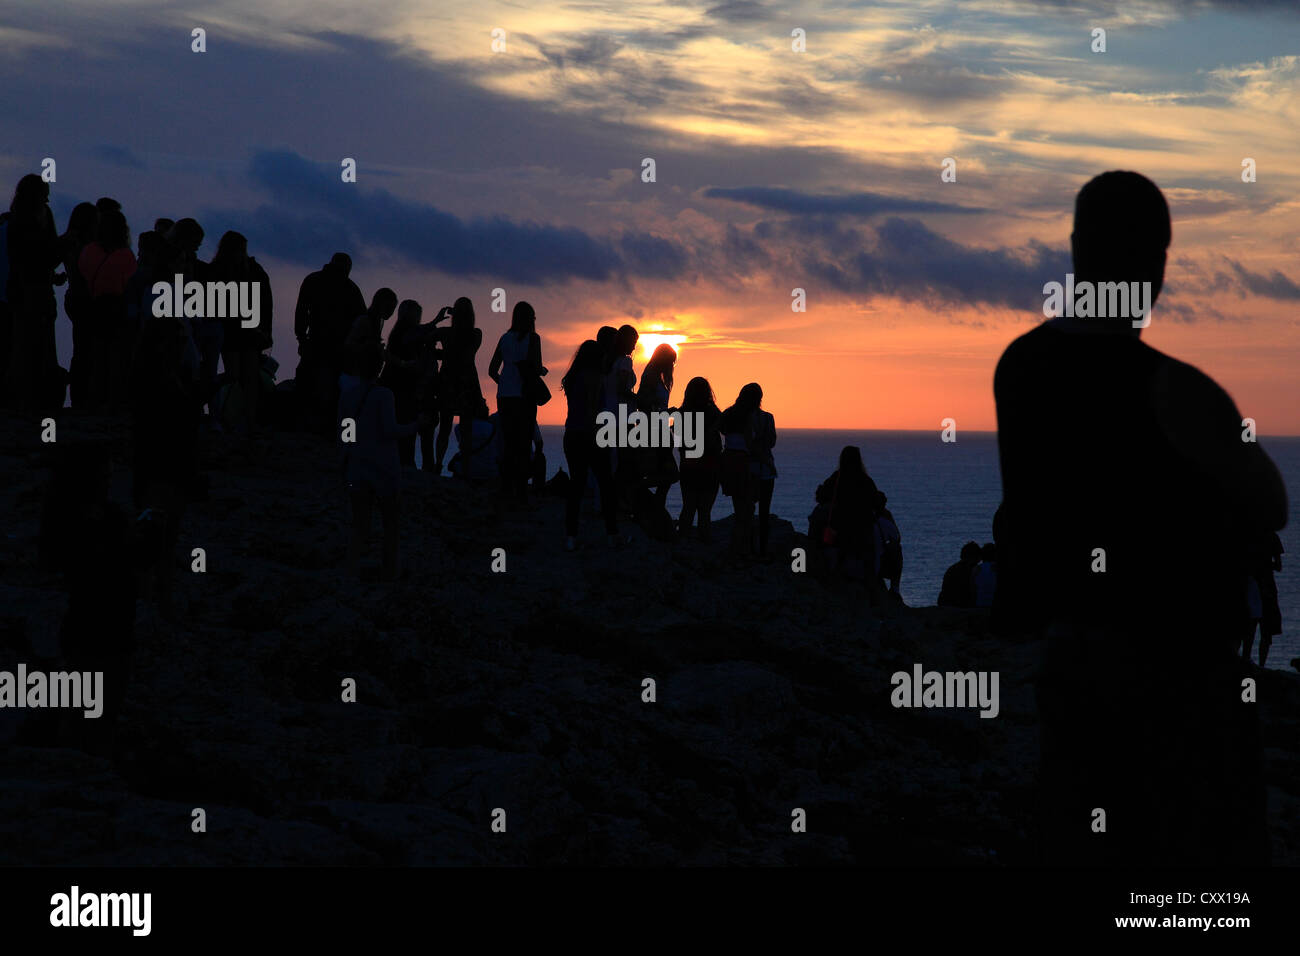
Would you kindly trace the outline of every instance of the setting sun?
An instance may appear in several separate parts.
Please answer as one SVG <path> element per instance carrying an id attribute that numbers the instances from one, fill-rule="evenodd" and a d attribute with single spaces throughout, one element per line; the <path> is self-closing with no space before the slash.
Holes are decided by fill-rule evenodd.
<path id="1" fill-rule="evenodd" d="M 686 336 L 681 334 L 669 334 L 658 332 L 648 332 L 641 335 L 638 340 L 637 348 L 641 360 L 648 360 L 658 346 L 662 344 L 667 344 L 680 352 L 681 344 L 686 341 Z"/>

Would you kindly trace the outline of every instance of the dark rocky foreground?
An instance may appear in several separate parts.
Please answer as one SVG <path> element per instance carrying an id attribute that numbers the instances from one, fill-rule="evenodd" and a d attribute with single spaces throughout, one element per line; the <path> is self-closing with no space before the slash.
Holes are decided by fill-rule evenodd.
<path id="1" fill-rule="evenodd" d="M 33 711 L 0 713 L 0 864 L 857 864 L 868 866 L 1029 863 L 1037 735 L 1032 683 L 1039 647 L 994 640 L 980 612 L 906 608 L 885 621 L 870 614 L 860 596 L 828 589 L 809 574 L 792 574 L 789 559 L 739 569 L 715 546 L 637 541 L 624 552 L 605 548 L 596 518 L 583 516 L 589 547 L 571 555 L 562 550 L 562 504 L 548 499 L 535 511 L 499 513 L 486 492 L 443 479 L 413 485 L 404 498 L 403 581 L 358 584 L 343 573 L 344 511 L 331 448 L 302 436 L 246 443 L 216 436 L 207 448 L 212 494 L 189 511 L 179 549 L 206 548 L 208 571 L 178 575 L 178 619 L 170 625 L 140 601 L 135 666 L 111 760 L 68 749 Z M 57 668 L 58 628 L 66 600 L 58 579 L 37 571 L 36 542 L 44 475 L 36 427 L 0 421 L 0 492 L 7 531 L 0 560 L 0 661 Z M 1266 723 L 1275 863 L 1300 864 L 1300 674 L 1263 672 L 1259 706 Z M 976 710 L 897 710 L 889 705 L 890 675 L 919 661 L 929 670 L 999 670 L 1001 713 L 981 720 Z M 120 426 L 69 419 L 60 424 L 60 442 L 85 434 L 128 438 Z M 773 537 L 778 556 L 805 542 L 783 521 Z M 209 832 L 191 833 L 191 809 L 205 808 Z M 358 703 L 341 702 L 343 678 L 357 679 Z M 791 833 L 791 810 L 807 811 L 808 833 Z M 129 472 L 117 469 L 117 497 L 128 503 Z M 507 833 L 490 832 L 492 810 L 507 813 Z M 505 548 L 507 571 L 491 572 L 492 549 Z M 641 702 L 645 677 L 657 681 L 657 703 Z"/>

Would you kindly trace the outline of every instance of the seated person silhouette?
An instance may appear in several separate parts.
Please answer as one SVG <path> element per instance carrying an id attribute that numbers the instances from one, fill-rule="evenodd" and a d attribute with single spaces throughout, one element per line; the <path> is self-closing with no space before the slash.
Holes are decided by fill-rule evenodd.
<path id="1" fill-rule="evenodd" d="M 1000 358 L 994 382 L 1003 491 L 994 620 L 1001 631 L 1044 636 L 1044 663 L 1037 689 L 1042 724 L 1040 845 L 1044 863 L 1074 865 L 1265 864 L 1268 853 L 1256 704 L 1243 702 L 1242 669 L 1235 654 L 1245 594 L 1244 541 L 1285 524 L 1288 504 L 1279 472 L 1257 443 L 1242 441 L 1242 416 L 1226 392 L 1204 373 L 1141 342 L 1143 319 L 1123 315 L 1104 318 L 1053 318 L 1015 340 Z M 1160 292 L 1172 229 L 1167 204 L 1156 184 L 1134 172 L 1107 172 L 1087 183 L 1078 194 L 1071 240 L 1076 282 L 1151 282 L 1151 303 Z"/>

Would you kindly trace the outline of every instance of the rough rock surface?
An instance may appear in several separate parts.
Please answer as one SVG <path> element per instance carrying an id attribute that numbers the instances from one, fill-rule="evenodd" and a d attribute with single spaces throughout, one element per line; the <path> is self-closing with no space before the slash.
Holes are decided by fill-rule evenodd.
<path id="1" fill-rule="evenodd" d="M 596 517 L 584 512 L 585 548 L 564 552 L 561 502 L 544 498 L 535 510 L 502 512 L 486 490 L 414 474 L 404 498 L 403 578 L 396 583 L 356 582 L 342 571 L 345 515 L 331 448 L 304 435 L 243 442 L 215 435 L 204 445 L 212 492 L 186 516 L 178 551 L 206 548 L 206 574 L 177 573 L 178 618 L 169 624 L 139 601 L 136 659 L 111 758 L 64 747 L 50 721 L 30 712 L 0 712 L 0 864 L 844 864 L 904 866 L 1029 863 L 1037 738 L 1033 682 L 1039 647 L 995 640 L 982 613 L 919 607 L 882 619 L 868 611 L 861 595 L 828 588 L 810 574 L 792 574 L 789 559 L 738 567 L 719 544 L 635 542 L 622 552 L 605 548 Z M 56 667 L 64 593 L 34 560 L 44 474 L 36 426 L 0 419 L 1 508 L 7 519 L 0 564 L 0 668 L 19 660 Z M 1259 706 L 1265 722 L 1275 863 L 1300 864 L 1300 674 L 1262 671 Z M 890 675 L 919 661 L 930 670 L 999 670 L 1002 712 L 990 721 L 973 710 L 896 710 L 889 705 Z M 129 438 L 121 425 L 69 417 L 60 424 L 60 442 L 86 434 L 115 436 L 123 462 Z M 778 522 L 772 543 L 779 556 L 804 543 L 787 522 Z M 191 833 L 191 809 L 206 810 L 208 833 Z M 358 703 L 340 700 L 344 677 L 357 679 Z M 808 833 L 791 833 L 791 811 L 806 810 Z M 507 811 L 507 833 L 490 832 L 494 807 Z M 130 472 L 116 474 L 115 496 L 127 503 Z M 507 571 L 491 572 L 492 549 L 505 548 Z M 657 703 L 642 702 L 642 680 L 657 682 Z M 715 542 L 726 541 L 726 521 L 715 525 Z"/>

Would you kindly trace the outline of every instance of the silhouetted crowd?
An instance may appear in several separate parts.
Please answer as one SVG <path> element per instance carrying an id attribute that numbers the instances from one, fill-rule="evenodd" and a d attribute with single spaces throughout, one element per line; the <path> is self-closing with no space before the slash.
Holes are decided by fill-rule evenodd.
<path id="1" fill-rule="evenodd" d="M 706 378 L 690 380 L 679 408 L 672 405 L 676 350 L 659 344 L 638 376 L 632 358 L 640 336 L 634 326 L 605 327 L 577 349 L 561 382 L 567 405 L 563 449 L 568 468 L 549 482 L 537 409 L 551 400 L 533 307 L 519 301 L 488 362 L 487 374 L 497 387 L 493 411 L 482 392 L 477 360 L 483 337 L 471 299 L 462 296 L 424 323 L 422 305 L 382 287 L 367 301 L 351 277 L 352 259 L 342 251 L 302 281 L 293 312 L 299 362 L 293 379 L 276 383 L 277 364 L 266 352 L 272 344 L 273 299 L 270 279 L 239 232 L 224 233 L 210 262 L 199 257 L 206 233 L 194 218 L 159 219 L 133 243 L 122 205 L 108 197 L 74 206 L 64 233 L 57 233 L 45 180 L 30 174 L 19 181 L 9 210 L 0 220 L 0 336 L 4 402 L 23 414 L 45 415 L 70 403 L 74 412 L 131 416 L 135 505 L 159 541 L 175 543 L 186 504 L 206 496 L 206 480 L 199 467 L 198 440 L 204 429 L 257 438 L 273 427 L 301 428 L 338 441 L 352 522 L 347 561 L 358 572 L 376 509 L 384 528 L 383 574 L 398 575 L 400 496 L 403 468 L 496 482 L 507 505 L 528 507 L 529 489 L 566 497 L 565 546 L 576 549 L 583 498 L 594 494 L 610 545 L 621 548 L 630 540 L 618 532 L 619 517 L 632 518 L 652 537 L 665 540 L 691 533 L 710 541 L 713 507 L 720 491 L 731 498 L 737 515 L 729 546 L 737 558 L 769 558 L 770 507 L 775 479 L 775 423 L 755 382 L 745 386 L 730 407 L 720 410 Z M 634 412 L 698 413 L 703 426 L 701 455 L 666 447 L 601 447 L 596 416 Z M 156 301 L 191 284 L 257 283 L 260 307 L 255 324 Z M 72 331 L 72 355 L 67 370 L 59 365 L 55 344 L 58 287 Z M 160 604 L 169 606 L 171 563 L 160 562 L 155 575 Z M 665 509 L 669 489 L 680 482 L 683 509 L 674 519 Z"/>

